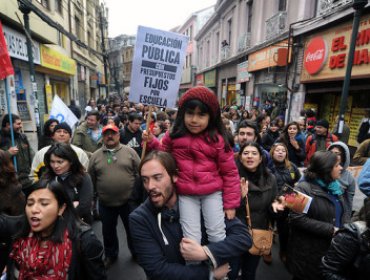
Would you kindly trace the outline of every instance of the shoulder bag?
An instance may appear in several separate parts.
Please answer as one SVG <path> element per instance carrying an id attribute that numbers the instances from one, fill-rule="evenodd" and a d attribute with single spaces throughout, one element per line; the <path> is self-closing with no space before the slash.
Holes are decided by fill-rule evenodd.
<path id="1" fill-rule="evenodd" d="M 253 255 L 257 255 L 261 256 L 268 255 L 270 254 L 273 241 L 273 231 L 271 225 L 271 223 L 269 223 L 269 228 L 268 230 L 258 229 L 253 229 L 251 225 L 251 219 L 249 206 L 248 197 L 246 197 L 246 218 L 249 228 L 250 233 L 252 238 L 252 246 L 249 250 L 249 253 Z"/>

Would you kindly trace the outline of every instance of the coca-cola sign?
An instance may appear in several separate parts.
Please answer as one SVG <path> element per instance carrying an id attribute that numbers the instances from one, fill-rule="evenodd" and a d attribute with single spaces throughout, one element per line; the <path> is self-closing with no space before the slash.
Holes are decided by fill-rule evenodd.
<path id="1" fill-rule="evenodd" d="M 328 50 L 327 45 L 325 41 L 322 37 L 319 36 L 312 39 L 310 41 L 307 45 L 304 56 L 304 67 L 309 74 L 313 75 L 319 72 L 323 67 L 327 59 L 328 54 Z"/>

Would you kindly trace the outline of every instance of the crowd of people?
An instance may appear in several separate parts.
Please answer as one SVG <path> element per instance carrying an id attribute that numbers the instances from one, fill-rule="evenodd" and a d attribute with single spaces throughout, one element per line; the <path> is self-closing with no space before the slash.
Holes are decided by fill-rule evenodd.
<path id="1" fill-rule="evenodd" d="M 268 264 L 272 263 L 271 246 L 256 254 L 256 229 L 278 235 L 279 257 L 294 279 L 367 279 L 370 271 L 370 129 L 360 129 L 359 147 L 352 157 L 348 145 L 348 131 L 339 134 L 335 126 L 329 131 L 329 121 L 317 118 L 314 111 L 306 110 L 299 119 L 284 124 L 284 118 L 267 105 L 247 111 L 241 105 L 220 107 L 216 95 L 207 87 L 195 87 L 188 90 L 179 100 L 177 109 L 162 109 L 120 100 L 91 100 L 82 112 L 73 101 L 70 108 L 80 121 L 74 128 L 53 118 L 45 122 L 43 134 L 39 139 L 38 151 L 34 153 L 26 135 L 22 133 L 22 121 L 18 115 L 5 115 L 2 120 L 0 140 L 0 271 L 9 279 L 107 279 L 107 269 L 119 261 L 119 248 L 117 224 L 119 216 L 124 226 L 128 248 L 132 257 L 144 270 L 149 279 L 240 279 L 254 280 L 261 259 Z M 297 191 L 312 199 L 304 211 L 299 211 L 286 202 L 286 189 Z M 357 188 L 367 197 L 359 213 L 354 211 L 353 200 Z M 102 243 L 96 236 L 91 227 L 93 222 L 102 222 Z M 353 164 L 364 165 L 357 181 L 348 169 Z M 10 129 L 14 132 L 15 145 L 12 144 Z M 366 117 L 362 123 L 370 122 Z"/>

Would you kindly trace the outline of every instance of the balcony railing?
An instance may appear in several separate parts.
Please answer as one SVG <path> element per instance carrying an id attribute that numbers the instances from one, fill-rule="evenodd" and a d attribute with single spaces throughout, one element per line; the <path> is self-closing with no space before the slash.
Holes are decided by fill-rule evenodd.
<path id="1" fill-rule="evenodd" d="M 353 2 L 353 0 L 319 0 L 317 6 L 317 16 L 319 16 L 332 13 L 342 8 L 347 6 L 351 6 Z"/>
<path id="2" fill-rule="evenodd" d="M 221 61 L 224 60 L 228 59 L 230 56 L 230 46 L 228 45 L 226 46 L 221 47 Z"/>
<path id="3" fill-rule="evenodd" d="M 250 42 L 251 34 L 252 33 L 248 32 L 243 34 L 238 38 L 238 51 L 241 52 L 245 50 L 250 46 Z"/>
<path id="4" fill-rule="evenodd" d="M 288 27 L 287 18 L 287 13 L 288 12 L 284 11 L 276 14 L 272 17 L 267 20 L 266 21 L 266 40 L 272 39 L 273 38 L 286 31 L 287 31 Z"/>

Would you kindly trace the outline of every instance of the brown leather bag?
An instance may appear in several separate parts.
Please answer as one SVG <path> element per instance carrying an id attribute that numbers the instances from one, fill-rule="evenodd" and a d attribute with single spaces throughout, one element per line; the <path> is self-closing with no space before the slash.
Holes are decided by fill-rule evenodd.
<path id="1" fill-rule="evenodd" d="M 271 223 L 269 223 L 269 228 L 268 230 L 258 229 L 252 229 L 251 222 L 250 210 L 249 208 L 248 197 L 246 197 L 246 218 L 249 228 L 253 243 L 251 248 L 249 249 L 249 253 L 253 255 L 258 255 L 260 256 L 269 255 L 271 251 L 273 240 L 273 231 L 271 225 Z"/>

